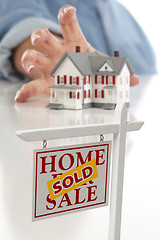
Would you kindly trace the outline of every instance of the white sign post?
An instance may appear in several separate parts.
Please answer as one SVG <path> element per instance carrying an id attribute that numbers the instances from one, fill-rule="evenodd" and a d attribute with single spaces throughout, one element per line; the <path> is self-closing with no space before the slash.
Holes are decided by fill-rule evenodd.
<path id="1" fill-rule="evenodd" d="M 53 139 L 62 139 L 72 137 L 89 136 L 96 135 L 109 134 L 113 134 L 112 154 L 112 173 L 110 174 L 111 188 L 111 193 L 109 197 L 109 206 L 110 210 L 109 223 L 109 233 L 108 240 L 120 240 L 121 220 L 122 200 L 123 188 L 124 166 L 125 156 L 126 136 L 126 132 L 139 130 L 142 126 L 143 122 L 136 121 L 132 122 L 127 120 L 127 108 L 125 104 L 119 103 L 115 111 L 115 117 L 113 121 L 106 124 L 97 124 L 81 126 L 67 127 L 53 128 L 33 130 L 19 131 L 18 130 L 17 134 L 22 140 L 27 141 L 41 141 Z M 100 185 L 104 178 L 109 176 L 108 171 L 102 170 L 103 176 L 99 183 Z M 92 192 L 90 200 L 96 198 L 95 189 L 89 190 Z M 40 165 L 35 167 L 40 174 L 42 171 L 42 165 Z M 62 207 L 63 201 L 68 201 L 62 197 L 60 201 L 58 206 Z M 33 189 L 37 189 L 38 193 L 41 194 L 42 190 L 35 185 Z M 40 214 L 45 215 L 44 211 L 38 210 L 39 211 L 33 214 Z M 35 209 L 41 209 L 41 202 L 37 204 Z M 35 177 L 38 178 L 41 183 L 41 176 L 37 174 Z M 103 192 L 105 192 L 105 185 L 106 184 L 102 183 Z M 88 149 L 89 151 L 89 146 L 97 146 L 94 144 L 88 144 Z M 96 178 L 90 181 L 97 182 Z M 41 157 L 47 158 L 43 153 Z M 105 155 L 101 160 L 107 159 Z M 71 192 L 76 192 L 73 190 L 68 193 L 68 197 Z M 62 166 L 65 168 L 69 168 L 69 164 L 68 166 Z M 50 154 L 49 149 L 45 151 Z M 82 203 L 85 198 L 85 197 L 81 199 Z M 34 200 L 37 193 L 35 191 Z M 81 190 L 76 190 L 78 195 L 78 193 Z M 99 168 L 101 166 L 97 166 L 97 170 Z M 68 185 L 71 183 L 66 181 Z M 99 143 L 99 147 L 102 144 L 102 143 Z M 110 144 L 105 142 L 104 144 Z M 97 148 L 95 147 L 94 152 Z M 59 155 L 60 159 L 62 156 Z M 45 181 L 48 179 L 46 177 Z M 44 193 L 47 195 L 47 192 Z M 74 148 L 73 146 L 70 148 Z M 94 158 L 96 157 L 94 154 Z M 68 149 L 65 150 L 68 151 Z M 78 166 L 74 165 L 76 167 Z"/>

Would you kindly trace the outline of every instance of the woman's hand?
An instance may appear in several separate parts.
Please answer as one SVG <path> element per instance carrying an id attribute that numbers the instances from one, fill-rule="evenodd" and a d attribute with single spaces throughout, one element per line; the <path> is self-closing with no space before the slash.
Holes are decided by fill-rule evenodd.
<path id="1" fill-rule="evenodd" d="M 30 97 L 42 94 L 49 94 L 50 91 L 48 87 L 53 85 L 53 79 L 49 74 L 55 65 L 66 52 L 75 52 L 75 46 L 81 46 L 81 52 L 91 52 L 96 51 L 86 40 L 78 23 L 76 16 L 76 9 L 70 5 L 66 5 L 59 10 L 58 20 L 62 31 L 63 38 L 62 38 L 51 33 L 45 28 L 41 28 L 37 30 L 31 35 L 31 39 L 26 40 L 14 53 L 14 63 L 16 68 L 23 74 L 27 75 L 32 81 L 29 82 L 23 85 L 21 89 L 17 93 L 15 98 L 16 102 L 22 102 L 26 101 Z M 139 81 L 136 76 L 131 76 L 131 86 L 137 85 Z M 105 54 L 99 53 L 101 55 Z"/>

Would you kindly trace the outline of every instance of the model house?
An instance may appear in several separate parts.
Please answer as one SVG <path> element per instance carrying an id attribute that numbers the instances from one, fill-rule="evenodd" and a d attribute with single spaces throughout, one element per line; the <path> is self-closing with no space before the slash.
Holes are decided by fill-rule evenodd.
<path id="1" fill-rule="evenodd" d="M 108 109 L 114 109 L 118 101 L 122 100 L 129 105 L 130 76 L 134 73 L 133 69 L 127 57 L 119 57 L 119 52 L 116 51 L 114 57 L 105 56 L 101 56 L 94 52 L 84 52 L 66 53 L 60 60 L 52 70 L 51 75 L 53 78 L 53 86 L 51 86 L 51 93 L 50 102 L 47 107 L 57 109 L 79 109 L 91 107 L 98 107 Z"/>

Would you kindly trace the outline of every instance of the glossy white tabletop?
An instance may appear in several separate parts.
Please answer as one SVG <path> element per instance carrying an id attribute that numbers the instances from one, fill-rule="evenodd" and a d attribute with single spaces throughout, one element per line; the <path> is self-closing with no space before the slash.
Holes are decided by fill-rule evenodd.
<path id="1" fill-rule="evenodd" d="M 28 102 L 20 104 L 15 104 L 14 99 L 16 91 L 20 86 L 20 84 L 13 84 L 6 82 L 0 81 L 0 186 L 0 239 L 5 240 L 51 239 L 70 240 L 74 239 L 78 240 L 97 239 L 107 239 L 108 220 L 108 208 L 106 207 L 61 216 L 35 222 L 32 222 L 32 191 L 33 171 L 32 167 L 33 163 L 33 149 L 42 148 L 42 142 L 25 142 L 21 140 L 16 136 L 15 131 L 21 130 L 67 126 L 84 125 L 96 123 L 104 123 L 112 121 L 112 112 L 107 114 L 106 120 L 106 110 L 98 109 L 88 109 L 76 111 L 68 110 L 63 110 L 53 111 L 45 108 L 49 101 L 49 96 L 44 96 L 32 98 Z M 141 77 L 141 81 L 139 85 L 131 89 L 130 119 L 136 118 L 145 122 L 141 130 L 136 132 L 127 133 L 126 163 L 125 167 L 124 190 L 122 218 L 122 230 L 121 239 L 126 240 L 141 240 L 160 239 L 160 191 L 159 189 L 160 177 L 159 171 L 160 167 L 159 144 L 160 122 L 160 115 L 158 114 L 160 98 L 159 90 L 160 86 L 159 75 L 151 77 Z M 56 140 L 49 141 L 49 147 L 94 141 L 99 141 L 99 136 L 93 137 L 82 137 L 56 141 Z"/>

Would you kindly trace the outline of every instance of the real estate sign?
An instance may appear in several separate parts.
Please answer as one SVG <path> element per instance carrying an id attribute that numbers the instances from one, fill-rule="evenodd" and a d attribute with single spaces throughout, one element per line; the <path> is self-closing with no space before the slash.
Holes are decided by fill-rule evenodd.
<path id="1" fill-rule="evenodd" d="M 109 177 L 109 171 L 111 146 L 111 142 L 101 142 L 97 143 L 78 145 L 63 147 L 34 150 L 34 172 L 33 203 L 33 220 L 37 220 L 42 218 L 46 218 L 50 216 L 55 216 L 63 214 L 101 206 L 108 205 Z"/>

